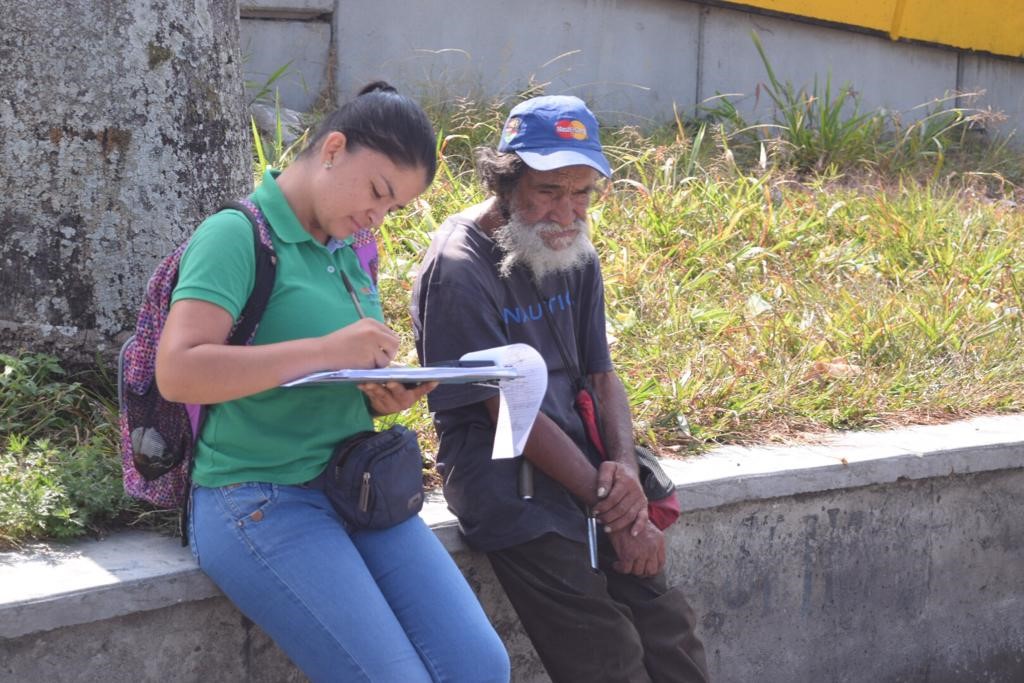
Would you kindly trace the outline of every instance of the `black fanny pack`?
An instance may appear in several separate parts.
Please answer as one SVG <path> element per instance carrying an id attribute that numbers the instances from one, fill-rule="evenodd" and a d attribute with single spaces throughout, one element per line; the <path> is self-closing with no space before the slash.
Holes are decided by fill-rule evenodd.
<path id="1" fill-rule="evenodd" d="M 366 431 L 350 436 L 337 445 L 325 470 L 307 485 L 323 490 L 334 508 L 353 531 L 363 529 L 384 529 L 395 525 L 418 513 L 422 508 L 424 498 L 422 474 L 422 458 L 417 439 L 416 433 L 400 425 L 396 425 L 382 432 Z"/>

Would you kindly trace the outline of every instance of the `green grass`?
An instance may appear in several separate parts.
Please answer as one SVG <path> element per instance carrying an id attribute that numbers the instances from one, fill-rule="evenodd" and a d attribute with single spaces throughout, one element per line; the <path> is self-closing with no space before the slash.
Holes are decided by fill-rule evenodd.
<path id="1" fill-rule="evenodd" d="M 1016 350 L 1021 328 L 1022 213 L 1006 199 L 989 197 L 958 186 L 906 182 L 883 186 L 846 186 L 832 178 L 799 184 L 783 174 L 768 173 L 755 177 L 697 177 L 669 192 L 618 191 L 593 208 L 592 216 L 604 269 L 614 358 L 627 386 L 641 435 L 662 446 L 775 439 L 797 431 L 865 427 L 950 418 L 985 412 L 1021 410 L 1024 362 Z M 434 189 L 404 224 L 397 221 L 381 232 L 385 267 L 384 289 L 390 317 L 402 331 L 413 266 L 431 230 L 451 207 Z M 846 369 L 821 373 L 822 362 Z"/>
<path id="2" fill-rule="evenodd" d="M 111 525 L 139 519 L 146 511 L 125 496 L 122 488 L 114 391 L 108 378 L 100 373 L 77 379 L 68 377 L 54 358 L 38 354 L 0 355 L 0 532 L 0 549 L 39 537 L 66 538 L 97 532 Z"/>
<path id="3" fill-rule="evenodd" d="M 590 213 L 603 263 L 613 355 L 631 398 L 639 437 L 669 450 L 700 448 L 714 443 L 775 441 L 830 429 L 870 428 L 1022 409 L 1021 365 L 1014 344 L 1021 331 L 1022 192 L 1018 186 L 1024 164 L 1002 141 L 989 141 L 968 134 L 976 119 L 963 111 L 929 115 L 904 129 L 875 122 L 856 135 L 833 131 L 817 142 L 785 134 L 787 122 L 757 131 L 722 120 L 683 122 L 647 133 L 633 128 L 606 130 L 605 139 L 617 180 Z M 406 308 L 416 264 L 433 230 L 449 214 L 483 197 L 471 178 L 469 144 L 452 146 L 450 140 L 476 140 L 464 122 L 481 121 L 492 139 L 505 111 L 483 107 L 441 120 L 446 141 L 437 182 L 413 208 L 381 229 L 383 288 L 389 318 L 405 336 L 406 361 L 414 362 Z M 402 419 L 430 436 L 429 417 L 419 408 Z M 808 124 L 816 132 L 845 120 L 833 112 Z"/>
<path id="4" fill-rule="evenodd" d="M 783 441 L 835 429 L 860 429 L 949 420 L 984 413 L 1019 412 L 1024 408 L 1024 362 L 1017 350 L 1024 323 L 1024 161 L 1012 146 L 976 132 L 993 114 L 931 102 L 910 124 L 881 113 L 860 114 L 850 88 L 833 93 L 830 78 L 807 91 L 778 80 L 762 50 L 767 76 L 764 87 L 778 114 L 771 124 L 749 126 L 724 96 L 698 120 L 678 120 L 659 129 L 607 128 L 603 136 L 616 176 L 590 214 L 603 265 L 613 357 L 629 393 L 638 437 L 664 452 L 691 452 L 715 444 Z M 75 383 L 45 356 L 0 356 L 0 544 L 89 533 L 129 520 L 167 520 L 124 499 L 120 491 L 115 402 L 108 378 Z M 448 215 L 484 198 L 473 177 L 472 148 L 494 142 L 507 111 L 505 104 L 455 101 L 430 106 L 439 128 L 440 168 L 430 190 L 380 230 L 381 286 L 387 318 L 404 339 L 400 361 L 416 363 L 407 308 L 415 270 L 432 232 Z M 429 457 L 436 445 L 429 416 L 423 403 L 396 419 L 418 430 Z M 276 136 L 257 149 L 256 166 L 285 164 L 295 153 Z"/>

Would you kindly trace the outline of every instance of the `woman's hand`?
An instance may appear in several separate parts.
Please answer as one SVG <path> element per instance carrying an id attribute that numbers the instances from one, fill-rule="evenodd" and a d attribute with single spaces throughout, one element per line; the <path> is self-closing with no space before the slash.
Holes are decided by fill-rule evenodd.
<path id="1" fill-rule="evenodd" d="M 369 399 L 371 408 L 375 415 L 381 416 L 404 411 L 413 405 L 417 400 L 437 386 L 438 382 L 429 382 L 416 385 L 411 388 L 407 388 L 402 383 L 393 381 L 384 383 L 359 383 L 358 388 L 364 392 Z"/>
<path id="2" fill-rule="evenodd" d="M 385 324 L 372 318 L 364 318 L 320 338 L 323 357 L 321 367 L 325 369 L 349 368 L 358 369 L 387 367 L 395 356 L 399 345 L 399 336 Z"/>

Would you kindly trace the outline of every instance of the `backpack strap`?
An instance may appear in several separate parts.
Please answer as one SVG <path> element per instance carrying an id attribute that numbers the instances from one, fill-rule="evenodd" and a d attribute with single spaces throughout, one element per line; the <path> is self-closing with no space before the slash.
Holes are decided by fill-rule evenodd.
<path id="1" fill-rule="evenodd" d="M 249 220 L 253 233 L 255 256 L 255 277 L 253 289 L 245 305 L 228 338 L 228 344 L 239 345 L 250 343 L 269 301 L 273 287 L 276 269 L 276 256 L 270 236 L 267 221 L 258 206 L 248 198 L 237 201 L 232 201 L 223 205 L 220 210 L 230 209 L 238 211 Z"/>

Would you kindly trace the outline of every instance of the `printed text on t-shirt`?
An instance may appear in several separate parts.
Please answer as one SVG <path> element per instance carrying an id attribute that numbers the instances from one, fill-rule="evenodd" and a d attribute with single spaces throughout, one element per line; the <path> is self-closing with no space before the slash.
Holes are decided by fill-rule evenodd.
<path id="1" fill-rule="evenodd" d="M 543 318 L 545 306 L 549 312 L 553 313 L 557 310 L 567 310 L 572 304 L 568 288 L 564 293 L 551 297 L 546 302 L 540 302 L 530 305 L 525 309 L 521 306 L 513 308 L 504 307 L 503 312 L 503 318 L 506 325 L 512 322 L 520 324 L 531 321 L 536 321 Z"/>

